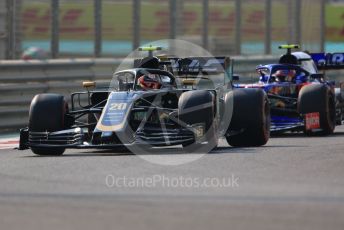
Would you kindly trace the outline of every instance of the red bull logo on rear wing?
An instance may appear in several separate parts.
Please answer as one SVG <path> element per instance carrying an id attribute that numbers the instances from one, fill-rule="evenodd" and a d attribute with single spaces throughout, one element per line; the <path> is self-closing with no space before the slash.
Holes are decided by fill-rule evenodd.
<path id="1" fill-rule="evenodd" d="M 316 65 L 319 70 L 329 70 L 340 69 L 344 69 L 344 53 L 312 53 L 311 56 Z"/>

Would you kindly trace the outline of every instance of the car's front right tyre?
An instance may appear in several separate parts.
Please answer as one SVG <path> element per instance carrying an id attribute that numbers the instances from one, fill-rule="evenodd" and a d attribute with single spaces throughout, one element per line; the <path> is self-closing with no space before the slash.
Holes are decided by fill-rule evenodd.
<path id="1" fill-rule="evenodd" d="M 32 101 L 30 106 L 29 119 L 29 132 L 52 132 L 61 130 L 65 128 L 65 116 L 68 110 L 68 106 L 64 99 L 63 95 L 55 94 L 39 94 L 34 97 Z M 62 155 L 66 148 L 54 147 L 30 147 L 33 153 L 40 155 L 53 156 Z"/>

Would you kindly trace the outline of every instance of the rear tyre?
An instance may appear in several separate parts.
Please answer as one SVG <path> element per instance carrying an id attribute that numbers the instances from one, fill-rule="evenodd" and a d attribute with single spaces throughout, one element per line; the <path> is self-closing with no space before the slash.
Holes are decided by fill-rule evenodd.
<path id="1" fill-rule="evenodd" d="M 61 130 L 65 128 L 65 116 L 68 110 L 68 106 L 64 99 L 63 95 L 53 94 L 39 94 L 34 97 L 31 103 L 29 117 L 29 132 L 52 132 Z M 31 147 L 32 152 L 38 155 L 62 155 L 66 148 L 47 147 L 49 148 L 39 147 Z"/>
<path id="2" fill-rule="evenodd" d="M 204 132 L 205 134 L 204 139 L 208 142 L 207 146 L 203 146 L 199 143 L 196 143 L 196 139 L 183 143 L 183 148 L 189 152 L 194 152 L 195 150 L 199 150 L 207 152 L 216 147 L 218 139 L 216 134 L 215 119 L 215 102 L 214 95 L 208 91 L 204 90 L 198 90 L 196 91 L 188 91 L 183 93 L 179 99 L 178 104 L 178 112 L 179 120 L 186 125 L 191 126 L 197 124 L 204 124 Z"/>
<path id="3" fill-rule="evenodd" d="M 226 137 L 228 144 L 234 147 L 246 147 L 261 146 L 266 144 L 269 138 L 270 134 L 270 109 L 268 99 L 266 94 L 263 90 L 259 89 L 235 89 L 232 94 L 234 98 L 232 100 L 234 104 L 233 110 L 233 114 L 229 128 Z M 240 132 L 235 135 L 227 135 L 233 132 Z"/>
<path id="4" fill-rule="evenodd" d="M 336 122 L 336 117 L 335 98 L 329 87 L 323 84 L 314 84 L 308 85 L 303 87 L 300 91 L 298 99 L 298 109 L 300 114 L 304 115 L 310 113 L 318 112 L 320 116 L 320 131 L 316 131 L 308 130 L 304 129 L 304 133 L 307 135 L 329 135 L 333 133 L 335 128 Z"/>

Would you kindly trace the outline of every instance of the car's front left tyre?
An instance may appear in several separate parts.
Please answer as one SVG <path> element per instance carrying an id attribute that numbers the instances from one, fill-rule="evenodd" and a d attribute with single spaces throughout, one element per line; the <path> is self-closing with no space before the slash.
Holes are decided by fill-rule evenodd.
<path id="1" fill-rule="evenodd" d="M 193 91 L 188 91 L 183 93 L 179 99 L 178 108 L 178 112 L 179 120 L 186 125 L 191 126 L 199 124 L 204 124 L 204 134 L 203 139 L 208 144 L 203 145 L 194 139 L 189 141 L 182 144 L 184 149 L 188 152 L 193 152 L 197 151 L 204 152 L 208 152 L 217 146 L 217 142 L 218 140 L 216 131 L 215 116 L 215 99 L 213 94 L 208 91 L 204 90 L 197 90 Z"/>
<path id="2" fill-rule="evenodd" d="M 263 90 L 259 89 L 234 89 L 231 95 L 233 99 L 228 101 L 233 101 L 234 104 L 233 109 L 233 114 L 228 132 L 235 131 L 239 134 L 231 135 L 226 134 L 226 139 L 229 145 L 236 147 L 252 147 L 265 145 L 269 139 L 270 135 L 270 108 L 268 98 L 266 94 Z"/>

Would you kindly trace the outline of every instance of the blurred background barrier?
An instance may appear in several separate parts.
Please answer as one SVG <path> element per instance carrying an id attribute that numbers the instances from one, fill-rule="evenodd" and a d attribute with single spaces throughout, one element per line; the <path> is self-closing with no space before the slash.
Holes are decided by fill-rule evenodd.
<path id="1" fill-rule="evenodd" d="M 34 95 L 41 93 L 59 93 L 65 95 L 66 100 L 70 102 L 70 93 L 77 91 L 83 91 L 82 82 L 88 80 L 109 83 L 114 72 L 123 59 L 108 58 L 86 59 L 82 59 L 53 59 L 42 61 L 38 60 L 26 61 L 16 60 L 0 61 L 0 90 L 1 94 L 0 101 L 0 133 L 17 131 L 21 128 L 26 126 L 28 122 L 28 114 L 30 103 Z M 258 77 L 255 71 L 255 67 L 259 64 L 265 64 L 277 61 L 277 57 L 271 56 L 234 56 L 234 72 L 240 76 L 240 82 L 248 83 L 257 81 Z M 330 79 L 335 80 L 344 75 L 343 72 L 336 71 L 329 75 Z"/>
<path id="2" fill-rule="evenodd" d="M 24 0 L 2 0 L 0 4 L 0 58 L 12 59 L 19 58 L 22 52 L 31 47 L 38 47 L 47 51 L 52 58 L 65 57 L 125 57 L 134 49 L 143 44 L 162 39 L 183 39 L 199 45 L 207 49 L 215 55 L 248 55 L 279 54 L 277 46 L 282 43 L 300 43 L 304 50 L 309 50 L 313 52 L 324 51 L 328 52 L 343 51 L 344 43 L 344 0 L 195 0 Z"/>
<path id="3" fill-rule="evenodd" d="M 82 90 L 82 82 L 88 80 L 95 80 L 99 81 L 104 80 L 111 80 L 113 68 L 119 64 L 120 60 L 116 59 L 97 60 L 91 59 L 64 59 L 42 61 L 38 60 L 26 61 L 17 60 L 9 61 L 0 61 L 0 90 L 1 94 L 0 101 L 0 132 L 19 130 L 18 128 L 27 126 L 28 120 L 28 114 L 30 103 L 34 95 L 41 93 L 59 93 L 65 95 L 67 101 L 70 101 L 69 96 L 71 92 Z"/>

